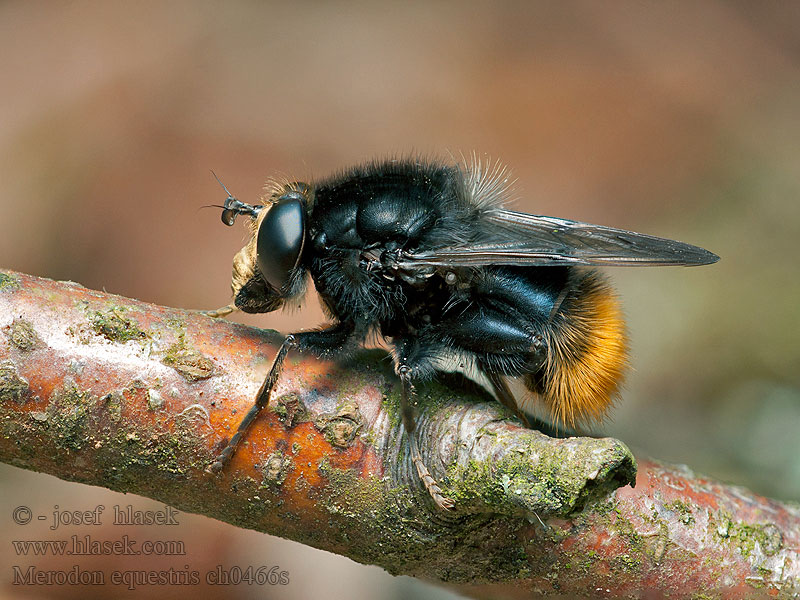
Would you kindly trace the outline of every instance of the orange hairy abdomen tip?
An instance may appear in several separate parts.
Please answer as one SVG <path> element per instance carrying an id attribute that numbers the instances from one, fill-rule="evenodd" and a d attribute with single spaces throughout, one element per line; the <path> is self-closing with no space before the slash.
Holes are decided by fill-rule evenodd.
<path id="1" fill-rule="evenodd" d="M 548 348 L 546 363 L 536 379 L 528 378 L 525 385 L 537 392 L 556 423 L 573 427 L 580 424 L 601 421 L 614 402 L 627 366 L 627 338 L 620 304 L 612 289 L 597 272 L 588 271 L 578 274 L 567 297 L 547 328 L 544 338 Z"/>

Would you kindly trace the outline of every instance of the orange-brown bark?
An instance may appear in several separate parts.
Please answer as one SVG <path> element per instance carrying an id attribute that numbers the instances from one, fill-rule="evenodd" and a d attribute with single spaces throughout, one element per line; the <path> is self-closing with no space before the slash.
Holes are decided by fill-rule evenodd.
<path id="1" fill-rule="evenodd" d="M 467 595 L 516 598 L 545 593 L 574 597 L 788 597 L 800 591 L 800 510 L 693 474 L 687 469 L 640 460 L 636 489 L 625 486 L 636 471 L 629 451 L 617 440 L 584 438 L 552 439 L 522 428 L 478 388 L 455 380 L 420 388 L 420 434 L 426 461 L 458 506 L 450 513 L 437 512 L 410 465 L 397 410 L 398 384 L 380 351 L 366 351 L 346 366 L 291 354 L 268 408 L 263 411 L 230 464 L 217 477 L 204 472 L 251 403 L 280 339 L 273 333 L 17 273 L 0 271 L 0 460 L 22 467 L 47 472 L 63 478 L 138 493 L 245 527 L 273 533 L 402 573 L 448 583 Z"/>

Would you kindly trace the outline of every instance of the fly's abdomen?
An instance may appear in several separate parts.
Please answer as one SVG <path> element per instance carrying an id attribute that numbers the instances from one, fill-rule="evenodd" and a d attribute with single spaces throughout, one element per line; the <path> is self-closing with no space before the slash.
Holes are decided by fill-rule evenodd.
<path id="1" fill-rule="evenodd" d="M 540 370 L 523 378 L 527 387 L 538 394 L 557 423 L 570 426 L 601 420 L 614 402 L 626 370 L 628 351 L 624 320 L 619 302 L 611 287 L 597 271 L 572 269 L 563 298 L 542 331 L 546 350 L 546 359 Z"/>

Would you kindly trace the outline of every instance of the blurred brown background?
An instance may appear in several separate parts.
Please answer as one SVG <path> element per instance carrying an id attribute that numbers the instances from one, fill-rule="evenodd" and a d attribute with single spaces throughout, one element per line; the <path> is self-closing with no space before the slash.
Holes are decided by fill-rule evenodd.
<path id="1" fill-rule="evenodd" d="M 309 3 L 207 2 L 1 3 L 0 8 L 0 266 L 173 306 L 211 309 L 228 303 L 230 260 L 243 241 L 244 228 L 225 229 L 216 209 L 198 209 L 225 199 L 209 172 L 213 167 L 232 192 L 245 201 L 255 200 L 265 179 L 277 173 L 308 179 L 377 155 L 416 152 L 444 156 L 475 152 L 505 161 L 517 178 L 517 209 L 646 231 L 699 244 L 723 256 L 719 265 L 695 269 L 620 269 L 612 272 L 629 317 L 634 367 L 619 406 L 603 432 L 620 437 L 641 454 L 689 464 L 698 470 L 786 500 L 800 500 L 800 271 L 797 266 L 800 225 L 800 2 L 594 2 L 520 3 Z M 151 559 L 56 560 L 15 555 L 12 539 L 64 539 L 88 532 L 79 527 L 50 532 L 44 524 L 14 525 L 10 511 L 21 504 L 48 515 L 54 507 L 87 510 L 100 503 L 158 507 L 150 502 L 7 467 L 0 469 L 3 565 L 120 569 L 189 568 L 204 571 L 217 565 L 278 565 L 291 574 L 288 587 L 226 586 L 202 589 L 203 596 L 218 598 L 449 598 L 449 593 L 300 545 L 184 514 L 179 528 L 132 529 L 135 539 L 184 539 L 188 556 Z M 197 588 L 42 588 L 11 585 L 11 569 L 2 567 L 0 594 L 5 597 L 178 597 L 198 593 Z M 245 322 L 283 330 L 314 325 L 323 318 L 313 296 L 298 314 L 248 318 Z M 126 532 L 111 526 L 89 533 L 110 540 Z"/>

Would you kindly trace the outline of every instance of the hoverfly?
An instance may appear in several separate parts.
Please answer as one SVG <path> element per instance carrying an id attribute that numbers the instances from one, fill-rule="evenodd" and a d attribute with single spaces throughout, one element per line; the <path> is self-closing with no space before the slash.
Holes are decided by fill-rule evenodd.
<path id="1" fill-rule="evenodd" d="M 311 184 L 292 182 L 273 186 L 262 204 L 248 205 L 228 194 L 221 213 L 224 224 L 232 226 L 237 216 L 247 216 L 252 239 L 234 257 L 232 285 L 234 302 L 212 314 L 220 317 L 237 309 L 250 313 L 271 312 L 304 293 L 307 276 L 312 278 L 331 323 L 322 328 L 287 335 L 252 408 L 210 470 L 215 473 L 224 467 L 259 411 L 266 405 L 289 348 L 323 357 L 342 356 L 354 351 L 372 332 L 384 337 L 391 348 L 395 371 L 402 384 L 402 414 L 412 460 L 422 482 L 439 508 L 453 507 L 421 458 L 415 428 L 414 383 L 430 378 L 450 359 L 469 363 L 487 378 L 497 399 L 528 424 L 522 409 L 535 398 L 548 410 L 556 423 L 569 426 L 602 419 L 617 393 L 627 362 L 626 334 L 620 306 L 608 282 L 593 266 L 702 265 L 717 262 L 718 256 L 693 245 L 619 229 L 504 209 L 509 184 L 504 168 L 454 165 L 414 158 L 371 162 Z M 509 385 L 512 380 L 524 383 L 525 397 L 515 397 Z"/>

